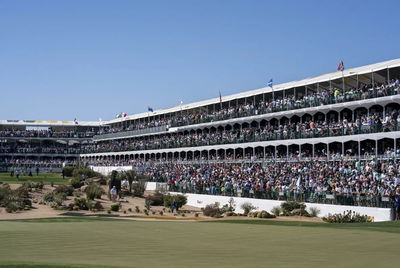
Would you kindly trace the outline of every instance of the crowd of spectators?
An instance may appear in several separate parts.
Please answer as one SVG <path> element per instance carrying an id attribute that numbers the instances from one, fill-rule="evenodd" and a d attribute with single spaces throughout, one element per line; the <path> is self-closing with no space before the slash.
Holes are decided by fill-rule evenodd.
<path id="1" fill-rule="evenodd" d="M 81 153 L 81 151 L 80 146 L 54 146 L 44 145 L 22 144 L 17 145 L 13 144 L 2 144 L 0 147 L 0 153 L 7 153 L 24 154 L 28 153 L 49 154 L 77 154 Z"/>
<path id="2" fill-rule="evenodd" d="M 130 124 L 124 127 L 115 127 L 102 129 L 102 133 L 113 133 L 123 131 L 142 129 L 160 126 L 168 126 L 173 127 L 235 118 L 269 113 L 310 107 L 314 107 L 322 105 L 340 103 L 399 94 L 400 92 L 400 79 L 392 79 L 391 81 L 383 83 L 366 84 L 362 85 L 358 88 L 348 88 L 344 92 L 338 88 L 334 88 L 317 92 L 310 92 L 309 94 L 302 96 L 296 98 L 294 95 L 280 96 L 268 101 L 261 100 L 255 103 L 246 103 L 233 107 L 224 108 L 220 106 L 218 110 L 189 113 L 178 113 L 171 118 L 155 119 L 143 122 L 138 120 L 129 122 Z"/>
<path id="3" fill-rule="evenodd" d="M 383 132 L 396 131 L 400 122 L 400 114 L 396 109 L 384 115 L 379 113 L 368 115 L 367 114 L 359 116 L 355 121 L 345 119 L 341 120 L 326 120 L 315 121 L 311 120 L 304 122 L 290 123 L 275 125 L 268 125 L 260 127 L 250 127 L 226 130 L 216 130 L 215 132 L 191 133 L 186 133 L 162 134 L 151 136 L 143 136 L 138 138 L 109 140 L 83 146 L 82 151 L 86 153 L 103 152 L 111 152 L 137 150 L 162 149 L 167 148 L 190 147 L 223 144 L 229 144 L 260 141 L 324 137 L 350 135 Z"/>
<path id="4" fill-rule="evenodd" d="M 89 138 L 94 136 L 98 132 L 90 131 L 83 132 L 69 131 L 52 131 L 51 129 L 45 130 L 25 130 L 11 129 L 8 129 L 4 130 L 0 130 L 0 138 L 3 137 L 28 137 L 30 138 L 35 137 L 39 137 L 43 138 L 47 137 L 54 138 Z"/>
<path id="5" fill-rule="evenodd" d="M 22 159 L 16 158 L 1 158 L 0 161 L 0 167 L 26 167 L 31 168 L 35 167 L 46 168 L 60 168 L 64 166 L 68 166 L 77 164 L 75 159 L 64 159 L 60 158 L 50 159 L 42 159 L 20 158 Z"/>
<path id="6" fill-rule="evenodd" d="M 137 167 L 142 173 L 151 177 L 158 181 L 167 182 L 170 191 L 174 191 L 216 195 L 239 196 L 257 198 L 306 201 L 311 202 L 324 202 L 338 204 L 388 207 L 394 197 L 400 195 L 400 160 L 386 160 L 384 161 L 336 161 L 282 162 L 258 163 L 242 163 L 188 164 L 167 163 L 142 166 Z"/>

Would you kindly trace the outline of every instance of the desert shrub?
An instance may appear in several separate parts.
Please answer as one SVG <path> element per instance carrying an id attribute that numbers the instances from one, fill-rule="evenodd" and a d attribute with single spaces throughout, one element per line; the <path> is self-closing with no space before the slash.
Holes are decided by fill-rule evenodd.
<path id="1" fill-rule="evenodd" d="M 73 177 L 85 178 L 92 178 L 100 175 L 96 172 L 91 169 L 87 168 L 74 168 L 73 173 L 72 172 Z"/>
<path id="2" fill-rule="evenodd" d="M 271 213 L 275 215 L 275 216 L 279 216 L 281 214 L 282 210 L 280 206 L 276 206 L 272 208 Z"/>
<path id="3" fill-rule="evenodd" d="M 309 213 L 310 217 L 318 217 L 318 216 L 320 213 L 320 209 L 319 209 L 315 207 L 311 207 L 310 209 L 309 207 Z"/>
<path id="4" fill-rule="evenodd" d="M 255 207 L 249 202 L 246 202 L 242 204 L 241 207 L 243 210 L 245 215 L 246 215 L 250 214 L 248 213 L 255 209 L 257 208 Z"/>
<path id="5" fill-rule="evenodd" d="M 27 197 L 29 196 L 28 191 L 26 188 L 16 189 L 18 190 L 12 190 L 8 184 L 3 184 L 1 185 L 0 186 L 0 207 L 5 207 L 6 212 L 10 213 L 27 208 L 31 208 L 31 200 Z"/>
<path id="6" fill-rule="evenodd" d="M 75 177 L 71 179 L 70 182 L 71 186 L 76 189 L 81 187 L 82 185 L 83 187 L 83 182 L 81 178 Z"/>
<path id="7" fill-rule="evenodd" d="M 147 209 L 144 209 L 144 211 L 145 215 L 149 215 L 149 213 Z"/>
<path id="8" fill-rule="evenodd" d="M 91 183 L 93 184 L 88 185 L 86 189 L 85 190 L 86 195 L 88 200 L 93 200 L 96 198 L 100 199 L 103 194 L 105 194 L 105 192 L 103 188 L 99 185 L 95 183 Z"/>
<path id="9" fill-rule="evenodd" d="M 107 210 L 107 213 L 110 214 L 113 212 L 111 210 Z"/>
<path id="10" fill-rule="evenodd" d="M 199 217 L 199 213 L 195 213 L 194 215 L 195 217 Z"/>
<path id="11" fill-rule="evenodd" d="M 19 203 L 15 201 L 12 201 L 8 203 L 7 204 L 5 208 L 6 212 L 11 213 L 15 212 L 21 209 L 22 209 L 20 205 L 21 204 L 17 204 Z"/>
<path id="12" fill-rule="evenodd" d="M 132 194 L 137 197 L 142 197 L 144 196 L 145 188 L 145 181 L 142 180 L 132 183 Z"/>
<path id="13" fill-rule="evenodd" d="M 162 206 L 164 203 L 164 195 L 161 193 L 157 191 L 152 195 L 150 195 L 146 197 L 146 203 L 148 199 L 149 201 L 151 206 Z"/>
<path id="14" fill-rule="evenodd" d="M 174 195 L 168 194 L 164 196 L 164 206 L 172 208 L 172 205 L 175 200 L 176 205 L 176 209 L 178 210 L 182 207 L 187 203 L 187 197 L 183 195 L 177 194 L 179 195 Z"/>
<path id="15" fill-rule="evenodd" d="M 64 176 L 68 177 L 72 177 L 73 176 L 73 172 L 75 167 L 71 166 L 66 166 L 62 168 L 64 169 L 63 170 Z"/>
<path id="16" fill-rule="evenodd" d="M 104 208 L 101 203 L 102 202 L 97 201 L 89 200 L 88 199 L 87 204 L 89 210 L 94 212 L 99 211 L 105 210 L 104 209 Z"/>
<path id="17" fill-rule="evenodd" d="M 150 210 L 151 206 L 151 200 L 146 199 L 145 202 L 145 208 L 148 210 Z"/>
<path id="18" fill-rule="evenodd" d="M 298 208 L 300 209 L 295 209 L 290 212 L 290 215 L 293 216 L 301 216 L 310 217 L 310 215 L 307 210 L 306 210 L 302 208 Z"/>
<path id="19" fill-rule="evenodd" d="M 80 210 L 86 210 L 90 209 L 88 207 L 88 203 L 86 199 L 84 198 L 75 198 L 74 201 L 74 207 L 78 208 Z"/>
<path id="20" fill-rule="evenodd" d="M 120 204 L 112 204 L 110 208 L 112 212 L 113 211 L 118 212 L 120 210 L 121 206 Z"/>
<path id="21" fill-rule="evenodd" d="M 206 216 L 213 217 L 221 217 L 221 216 L 223 212 L 219 206 L 218 203 L 213 203 L 215 204 L 210 204 L 205 206 L 202 210 L 204 215 Z"/>
<path id="22" fill-rule="evenodd" d="M 306 206 L 305 204 L 300 202 L 294 201 L 286 201 L 281 204 L 281 207 L 283 214 L 287 215 L 285 214 L 291 215 L 291 212 L 296 209 L 305 210 Z"/>
<path id="23" fill-rule="evenodd" d="M 258 218 L 276 218 L 276 216 L 267 212 L 268 211 L 263 210 L 257 213 L 257 215 Z"/>
<path id="24" fill-rule="evenodd" d="M 136 213 L 140 213 L 140 210 L 138 206 L 135 206 L 135 211 Z"/>
<path id="25" fill-rule="evenodd" d="M 163 214 L 163 211 L 159 211 L 160 216 L 163 216 L 164 212 Z"/>
<path id="26" fill-rule="evenodd" d="M 97 177 L 94 179 L 94 183 L 95 182 L 101 185 L 107 185 L 107 178 L 103 176 L 99 176 L 101 177 Z"/>
<path id="27" fill-rule="evenodd" d="M 60 185 L 56 187 L 53 192 L 57 194 L 59 193 L 63 193 L 67 196 L 72 196 L 74 191 L 74 187 L 73 186 L 65 185 Z"/>
<path id="28" fill-rule="evenodd" d="M 128 208 L 128 211 L 131 212 L 132 212 L 132 208 Z"/>
<path id="29" fill-rule="evenodd" d="M 334 214 L 330 214 L 326 217 L 323 217 L 322 220 L 329 223 L 362 223 L 371 222 L 372 218 L 366 215 L 362 215 L 358 213 L 354 212 L 356 211 L 346 210 L 348 211 L 344 211 L 341 215 L 340 213 Z"/>
<path id="30" fill-rule="evenodd" d="M 152 213 L 152 215 L 155 215 L 156 213 L 157 212 L 153 210 Z"/>

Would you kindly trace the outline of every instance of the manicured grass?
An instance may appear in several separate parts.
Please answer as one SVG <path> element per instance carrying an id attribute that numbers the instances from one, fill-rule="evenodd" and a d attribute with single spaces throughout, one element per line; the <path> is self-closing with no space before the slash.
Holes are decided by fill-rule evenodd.
<path id="1" fill-rule="evenodd" d="M 40 176 L 33 175 L 32 177 L 23 175 L 24 176 L 20 176 L 18 180 L 17 179 L 15 175 L 11 178 L 10 173 L 0 173 L 0 182 L 2 182 L 12 184 L 16 184 L 21 183 L 27 181 L 38 182 L 42 181 L 46 184 L 51 184 L 52 181 L 55 184 L 65 184 L 69 183 L 69 178 L 67 178 L 63 179 L 61 174 L 59 173 L 42 173 L 38 175 Z"/>
<path id="2" fill-rule="evenodd" d="M 331 225 L 327 224 L 265 221 L 238 221 L 234 223 L 221 221 L 209 222 L 150 222 L 84 217 L 70 217 L 72 218 L 18 221 L 0 221 L 0 264 L 42 264 L 49 265 L 53 264 L 66 265 L 97 265 L 123 267 L 395 267 L 398 260 L 398 243 L 400 236 L 398 231 L 391 232 L 381 231 L 386 228 L 394 230 L 400 227 L 399 223 L 383 223 L 348 225 Z M 16 267 L 41 267 L 39 266 L 12 266 Z"/>

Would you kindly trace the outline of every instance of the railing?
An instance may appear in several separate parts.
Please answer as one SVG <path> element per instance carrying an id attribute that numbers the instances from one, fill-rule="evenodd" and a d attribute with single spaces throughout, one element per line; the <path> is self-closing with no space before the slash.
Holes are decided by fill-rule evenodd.
<path id="1" fill-rule="evenodd" d="M 362 206 L 371 207 L 391 208 L 394 200 L 394 196 L 388 196 L 375 194 L 361 193 L 346 193 L 324 192 L 320 192 L 304 190 L 305 191 L 287 190 L 258 190 L 251 188 L 230 187 L 208 186 L 199 186 L 188 184 L 182 184 L 180 185 L 169 185 L 169 191 L 185 193 L 203 194 L 210 195 L 216 195 L 242 197 L 261 199 L 292 201 L 340 205 Z"/>
<path id="2" fill-rule="evenodd" d="M 270 113 L 314 107 L 325 105 L 349 102 L 375 98 L 400 94 L 399 86 L 392 86 L 383 90 L 379 89 L 371 89 L 366 92 L 354 91 L 350 91 L 336 97 L 330 96 L 321 99 L 314 97 L 310 97 L 304 100 L 299 100 L 285 104 L 281 104 L 278 106 L 268 105 L 265 107 L 255 108 L 247 111 L 235 112 L 229 114 L 217 115 L 210 115 L 204 116 L 200 119 L 194 119 L 178 120 L 172 121 L 171 126 L 174 127 L 218 121 L 237 118 L 258 115 Z"/>
<path id="3" fill-rule="evenodd" d="M 109 139 L 122 138 L 128 138 L 126 137 L 141 135 L 146 134 L 163 132 L 168 130 L 168 126 L 161 126 L 157 127 L 153 127 L 151 128 L 142 129 L 127 131 L 111 133 L 96 135 L 92 138 L 95 140 Z"/>
<path id="4" fill-rule="evenodd" d="M 304 131 L 294 131 L 266 133 L 259 133 L 243 134 L 236 138 L 224 138 L 220 137 L 213 139 L 205 138 L 201 140 L 181 142 L 175 140 L 171 142 L 160 144 L 143 145 L 135 146 L 116 146 L 110 149 L 109 148 L 105 149 L 100 148 L 93 152 L 107 152 L 111 151 L 116 152 L 134 150 L 151 150 L 175 148 L 204 146 L 226 144 L 235 144 L 255 142 L 280 140 L 297 139 L 306 139 L 327 137 L 342 136 L 366 134 L 385 132 L 399 131 L 400 128 L 396 120 L 393 124 L 381 125 L 376 125 L 366 126 L 362 125 L 354 128 L 342 127 L 333 127 L 320 130 L 316 129 Z"/>

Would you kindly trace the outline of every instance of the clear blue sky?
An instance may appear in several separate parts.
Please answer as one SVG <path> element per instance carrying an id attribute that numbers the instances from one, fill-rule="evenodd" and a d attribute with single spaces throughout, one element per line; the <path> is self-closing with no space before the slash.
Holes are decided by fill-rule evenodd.
<path id="1" fill-rule="evenodd" d="M 146 111 L 148 105 L 156 109 L 178 105 L 181 99 L 186 103 L 217 97 L 220 91 L 225 95 L 263 87 L 271 77 L 276 84 L 334 71 L 342 58 L 347 68 L 398 58 L 400 49 L 399 19 L 400 1 L 220 1 L 169 1 L 122 1 L 118 0 L 40 1 L 0 0 L 0 86 L 1 94 L 0 119 L 19 119 L 72 120 L 76 117 L 80 120 L 112 119 L 119 111 L 131 114 Z"/>

